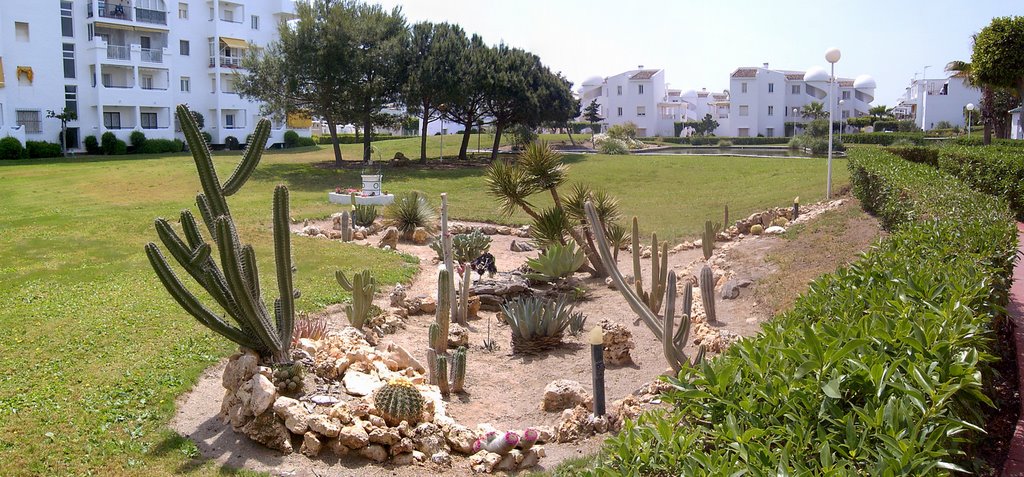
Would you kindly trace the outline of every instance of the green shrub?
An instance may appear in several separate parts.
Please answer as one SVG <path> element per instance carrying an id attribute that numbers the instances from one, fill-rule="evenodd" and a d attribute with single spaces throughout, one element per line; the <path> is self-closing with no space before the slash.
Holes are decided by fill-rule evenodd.
<path id="1" fill-rule="evenodd" d="M 299 137 L 298 133 L 292 130 L 289 130 L 285 132 L 283 137 L 284 141 L 285 147 L 292 148 L 290 147 L 295 147 L 298 142 Z"/>
<path id="2" fill-rule="evenodd" d="M 387 205 L 384 210 L 385 225 L 397 227 L 404 236 L 411 236 L 416 227 L 424 227 L 429 233 L 436 229 L 437 212 L 430 204 L 424 192 L 414 191 L 399 194 L 392 203 Z"/>
<path id="3" fill-rule="evenodd" d="M 875 132 L 873 133 L 855 133 L 843 134 L 842 138 L 846 143 L 857 144 L 893 145 L 896 141 L 905 140 L 913 142 L 914 145 L 924 145 L 924 133 L 893 133 Z"/>
<path id="4" fill-rule="evenodd" d="M 452 236 L 452 259 L 458 263 L 469 263 L 488 251 L 492 242 L 491 238 L 484 234 L 479 229 L 475 229 L 467 234 L 459 234 Z M 439 260 L 443 261 L 443 251 L 440 237 L 430 242 L 430 248 L 435 251 Z"/>
<path id="5" fill-rule="evenodd" d="M 131 145 L 132 145 L 136 152 L 139 152 L 143 145 L 146 141 L 146 137 L 144 133 L 140 131 L 134 131 L 130 134 L 129 141 Z"/>
<path id="6" fill-rule="evenodd" d="M 25 146 L 29 158 L 42 158 L 61 157 L 62 155 L 61 145 L 57 143 L 51 143 L 43 141 L 27 141 Z"/>
<path id="7" fill-rule="evenodd" d="M 377 207 L 376 205 L 361 204 L 356 204 L 353 208 L 351 215 L 354 225 L 365 227 L 370 227 L 374 222 L 378 216 Z"/>
<path id="8" fill-rule="evenodd" d="M 717 146 L 721 148 L 726 148 L 731 147 L 733 146 L 733 142 L 727 139 L 721 139 L 717 142 Z"/>
<path id="9" fill-rule="evenodd" d="M 310 137 L 298 137 L 291 147 L 305 147 L 316 146 L 316 142 Z"/>
<path id="10" fill-rule="evenodd" d="M 141 148 L 135 152 L 146 154 L 152 154 L 173 153 L 182 152 L 184 145 L 182 141 L 177 139 L 172 140 L 164 139 L 147 139 L 143 144 Z"/>
<path id="11" fill-rule="evenodd" d="M 99 145 L 97 138 L 91 135 L 84 138 L 84 144 L 87 154 L 99 154 L 103 152 Z"/>
<path id="12" fill-rule="evenodd" d="M 525 125 L 514 125 L 509 131 L 512 137 L 514 145 L 518 148 L 523 149 L 529 144 L 537 140 L 538 135 L 534 129 Z"/>
<path id="13" fill-rule="evenodd" d="M 808 151 L 815 155 L 828 155 L 828 150 L 829 142 L 827 137 L 816 137 L 805 134 L 794 137 L 790 139 L 789 144 L 790 148 Z M 833 139 L 833 152 L 841 152 L 846 150 L 845 145 L 835 137 Z"/>
<path id="14" fill-rule="evenodd" d="M 109 155 L 116 153 L 117 144 L 118 140 L 114 133 L 109 131 L 104 133 L 101 137 L 101 143 L 102 149 L 104 154 Z"/>
<path id="15" fill-rule="evenodd" d="M 938 149 L 921 146 L 915 146 L 908 141 L 904 140 L 908 145 L 899 145 L 895 144 L 884 149 L 887 151 L 906 160 L 913 162 L 921 163 L 935 167 L 938 165 Z"/>
<path id="16" fill-rule="evenodd" d="M 127 154 L 127 142 L 117 139 L 114 144 L 113 155 L 122 155 Z"/>
<path id="17" fill-rule="evenodd" d="M 977 147 L 947 146 L 938 151 L 937 165 L 942 170 L 957 177 L 978 190 L 1004 199 L 1019 220 L 1024 219 L 1024 157 L 1016 148 L 1000 146 Z"/>
<path id="18" fill-rule="evenodd" d="M 206 144 L 208 145 L 212 144 L 213 140 L 212 135 L 209 133 L 205 131 L 201 131 L 200 134 L 203 138 Z M 197 114 L 199 113 L 194 113 Z"/>
<path id="19" fill-rule="evenodd" d="M 16 138 L 9 136 L 0 139 L 0 160 L 21 159 L 25 151 L 20 141 Z"/>
<path id="20" fill-rule="evenodd" d="M 990 406 L 983 379 L 990 371 L 992 330 L 1005 305 L 1016 245 L 1016 233 L 1003 202 L 966 188 L 963 183 L 929 166 L 907 162 L 878 149 L 852 150 L 849 165 L 855 193 L 865 208 L 878 214 L 891 235 L 853 264 L 815 281 L 789 312 L 765 323 L 759 336 L 742 340 L 696 369 L 683 370 L 662 399 L 670 408 L 645 412 L 638 420 L 626 422 L 619 435 L 609 439 L 598 475 L 947 475 L 952 468 L 971 468 L 972 450 L 985 442 L 983 409 Z"/>
<path id="21" fill-rule="evenodd" d="M 629 148 L 623 140 L 612 137 L 607 137 L 597 143 L 597 151 L 602 154 L 613 155 L 629 155 Z"/>
<path id="22" fill-rule="evenodd" d="M 224 143 L 226 148 L 230 150 L 240 150 L 240 145 L 239 141 L 236 137 L 228 135 L 225 139 Z"/>
<path id="23" fill-rule="evenodd" d="M 361 136 L 357 137 L 353 134 L 337 134 L 339 144 L 361 144 L 363 141 Z M 381 134 L 374 134 L 371 138 L 371 142 L 402 139 L 406 139 L 406 136 L 392 136 L 388 134 L 379 133 Z M 321 136 L 314 136 L 313 140 L 316 144 L 323 145 L 332 145 L 331 135 L 323 135 Z"/>
<path id="24" fill-rule="evenodd" d="M 635 139 L 637 134 L 637 124 L 630 122 L 625 122 L 627 123 L 613 125 L 608 128 L 607 135 L 613 138 L 622 140 L 629 139 Z"/>
<path id="25" fill-rule="evenodd" d="M 873 123 L 873 131 L 877 133 L 889 131 L 890 132 L 896 132 L 898 129 L 898 121 L 894 120 L 878 120 Z"/>

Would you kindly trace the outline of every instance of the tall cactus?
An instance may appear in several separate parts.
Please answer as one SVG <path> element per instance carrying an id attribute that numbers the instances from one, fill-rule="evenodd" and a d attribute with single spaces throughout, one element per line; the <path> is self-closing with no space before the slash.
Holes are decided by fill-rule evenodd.
<path id="1" fill-rule="evenodd" d="M 702 301 L 705 311 L 708 323 L 716 323 L 717 319 L 715 305 L 715 284 L 712 270 L 706 263 L 701 270 L 699 278 L 699 284 Z"/>
<path id="2" fill-rule="evenodd" d="M 455 321 L 468 322 L 469 310 L 468 304 L 469 300 L 469 295 L 472 282 L 471 281 L 472 271 L 471 267 L 467 265 L 464 268 L 461 287 L 458 297 L 457 317 L 460 317 Z"/>
<path id="3" fill-rule="evenodd" d="M 690 317 L 687 313 L 681 317 L 680 332 L 673 333 L 669 322 L 652 312 L 645 301 L 631 288 L 627 285 L 621 273 L 615 265 L 613 254 L 609 246 L 603 225 L 593 204 L 588 200 L 584 206 L 587 221 L 593 234 L 601 260 L 617 288 L 633 310 L 649 328 L 658 340 L 662 341 L 668 363 L 676 373 L 691 363 L 684 352 L 688 331 L 690 327 Z M 671 315 L 670 321 L 674 319 L 674 310 L 677 293 L 676 284 L 677 279 L 673 270 L 666 274 L 667 301 L 666 316 Z M 702 358 L 704 353 L 702 345 L 692 363 L 696 365 Z"/>
<path id="4" fill-rule="evenodd" d="M 634 276 L 635 280 L 634 284 L 637 294 L 647 305 L 650 310 L 655 314 L 659 313 L 665 294 L 668 269 L 668 242 L 661 244 L 661 250 L 659 254 L 659 244 L 656 234 L 652 234 L 651 257 L 651 292 L 644 291 L 640 262 L 641 257 L 638 219 L 633 217 L 631 238 Z"/>
<path id="5" fill-rule="evenodd" d="M 344 272 L 339 270 L 335 275 L 337 281 L 344 289 L 352 294 L 352 303 L 346 306 L 346 314 L 351 325 L 357 329 L 361 329 L 367 320 L 369 316 L 371 309 L 373 297 L 377 290 L 377 285 L 375 280 L 370 274 L 368 269 L 354 275 L 351 281 L 345 276 Z"/>
<path id="6" fill-rule="evenodd" d="M 466 362 L 467 350 L 465 346 L 460 346 L 453 355 L 452 361 L 451 378 L 451 392 L 459 393 L 464 390 L 464 386 L 466 370 Z"/>
<path id="7" fill-rule="evenodd" d="M 203 192 L 197 195 L 196 202 L 205 226 L 217 248 L 220 264 L 213 258 L 212 246 L 205 240 L 193 215 L 187 210 L 181 211 L 180 222 L 185 238 L 184 241 L 164 218 L 156 218 L 155 225 L 158 237 L 179 264 L 236 323 L 232 324 L 208 308 L 183 285 L 155 243 L 151 242 L 144 246 L 147 256 L 156 274 L 169 293 L 184 309 L 201 323 L 239 345 L 255 350 L 263 357 L 278 363 L 288 362 L 294 324 L 294 301 L 299 295 L 292 285 L 293 269 L 290 250 L 289 201 L 288 189 L 282 185 L 275 189 L 273 204 L 273 227 L 276 273 L 280 297 L 274 302 L 274 320 L 262 298 L 255 255 L 252 247 L 241 242 L 226 200 L 243 186 L 258 164 L 270 131 L 270 122 L 265 119 L 259 121 L 242 159 L 223 186 L 217 177 L 209 147 L 201 135 L 194 117 L 185 105 L 178 105 L 176 113 L 193 156 Z"/>
<path id="8" fill-rule="evenodd" d="M 430 384 L 438 384 L 442 380 L 447 380 L 447 374 L 440 374 L 437 365 L 439 357 L 447 356 L 447 347 L 450 323 L 450 295 L 451 289 L 450 272 L 443 268 L 438 275 L 438 283 L 437 300 L 435 314 L 435 322 L 428 327 L 428 358 L 429 380 Z"/>
<path id="9" fill-rule="evenodd" d="M 455 293 L 454 256 L 452 250 L 452 238 L 448 228 L 448 208 L 447 193 L 441 193 L 441 209 L 440 213 L 441 227 L 442 258 L 445 269 L 453 272 L 448 277 L 450 287 L 449 290 L 449 296 L 450 316 L 458 323 L 464 325 L 468 324 L 468 317 L 460 313 L 460 302 L 456 301 Z"/>
<path id="10" fill-rule="evenodd" d="M 350 213 L 347 211 L 343 211 L 341 218 L 341 227 L 342 241 L 347 242 L 352 241 L 353 238 Z"/>
<path id="11" fill-rule="evenodd" d="M 709 219 L 705 223 L 705 228 L 702 234 L 702 249 L 705 260 L 709 260 L 713 253 L 715 241 L 719 232 L 721 229 L 721 224 L 713 224 Z"/>

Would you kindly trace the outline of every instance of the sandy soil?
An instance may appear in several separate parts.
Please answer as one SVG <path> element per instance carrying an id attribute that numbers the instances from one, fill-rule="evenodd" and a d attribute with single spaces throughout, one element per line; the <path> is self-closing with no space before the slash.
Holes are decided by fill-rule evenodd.
<path id="1" fill-rule="evenodd" d="M 555 379 L 573 379 L 591 388 L 590 354 L 581 337 L 568 337 L 563 347 L 539 356 L 515 356 L 510 354 L 510 330 L 496 321 L 495 313 L 483 311 L 480 318 L 470 322 L 470 338 L 465 395 L 451 397 L 448 414 L 467 427 L 489 422 L 498 428 L 521 429 L 528 426 L 555 425 L 560 413 L 546 413 L 539 408 L 544 387 Z M 315 461 L 298 454 L 286 456 L 253 443 L 216 419 L 224 389 L 220 385 L 223 364 L 207 369 L 193 390 L 179 399 L 178 412 L 169 427 L 196 442 L 204 458 L 232 467 L 243 467 L 287 476 L 342 475 L 422 475 L 430 470 L 422 466 L 395 468 L 372 465 L 358 458 L 337 459 L 327 456 Z M 609 367 L 605 374 L 608 403 L 625 397 L 667 370 L 660 344 L 632 312 L 619 293 L 598 280 L 581 276 L 591 293 L 576 307 L 587 315 L 587 329 L 605 318 L 623 324 L 634 334 L 633 366 Z M 732 270 L 735 278 L 748 278 L 754 284 L 742 289 L 738 300 L 717 300 L 719 326 L 744 337 L 756 334 L 764 320 L 770 318 L 773 307 L 764 305 L 765 293 L 757 294 L 758 285 L 778 270 L 775 263 L 765 258 L 772 250 L 786 248 L 787 238 L 751 237 L 716 245 L 727 270 Z M 402 243 L 398 249 L 421 258 L 421 272 L 410 286 L 408 297 L 437 294 L 435 254 L 428 247 Z M 426 355 L 427 328 L 434 319 L 432 315 L 413 315 L 406 322 L 407 328 L 384 338 L 402 346 L 423 362 Z M 603 435 L 575 444 L 546 444 L 547 457 L 540 462 L 547 469 L 566 459 L 596 452 L 603 439 Z M 508 250 L 512 241 L 524 239 L 495 234 L 491 248 L 500 271 L 514 269 L 537 252 L 519 253 Z M 703 260 L 700 248 L 670 254 L 669 265 L 681 278 L 698 272 Z M 334 327 L 342 327 L 348 322 L 339 305 L 324 310 Z M 469 474 L 468 465 L 458 457 L 453 468 L 432 469 L 450 475 Z M 481 347 L 490 324 L 490 333 L 502 348 L 491 353 Z M 620 252 L 619 265 L 624 274 L 633 274 L 630 253 Z M 788 301 L 805 289 L 806 282 L 788 288 Z M 387 289 L 378 300 L 378 305 L 387 310 Z M 642 261 L 644 275 L 649 277 L 649 258 Z M 861 248 L 842 252 L 852 258 Z M 827 257 L 827 266 L 834 267 L 835 257 Z M 329 222 L 313 224 L 329 230 Z M 870 236 L 870 225 L 862 229 Z M 376 245 L 377 235 L 369 238 Z M 819 274 L 832 270 L 824 267 Z"/>

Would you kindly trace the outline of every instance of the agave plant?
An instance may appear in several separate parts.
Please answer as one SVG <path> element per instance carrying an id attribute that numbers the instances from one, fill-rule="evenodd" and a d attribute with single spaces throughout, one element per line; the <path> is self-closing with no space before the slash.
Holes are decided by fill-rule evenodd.
<path id="1" fill-rule="evenodd" d="M 573 310 L 574 306 L 568 296 L 564 295 L 555 300 L 531 296 L 521 296 L 501 306 L 503 310 L 512 333 L 511 342 L 513 353 L 532 354 L 555 347 L 560 344 L 565 330 L 574 322 L 580 323 L 586 318 L 580 318 Z"/>
<path id="2" fill-rule="evenodd" d="M 397 227 L 404 236 L 411 236 L 417 227 L 424 227 L 428 232 L 432 232 L 436 229 L 437 213 L 429 203 L 425 194 L 418 191 L 412 191 L 401 194 L 390 204 L 384 208 L 385 225 Z"/>
<path id="3" fill-rule="evenodd" d="M 353 208 L 351 215 L 353 221 L 355 225 L 363 227 L 370 227 L 374 222 L 378 215 L 377 208 L 375 205 L 365 204 L 356 204 Z"/>
<path id="4" fill-rule="evenodd" d="M 523 275 L 530 279 L 542 281 L 552 281 L 570 276 L 582 267 L 586 262 L 586 257 L 582 249 L 577 248 L 572 241 L 568 245 L 552 244 L 535 259 L 528 259 L 527 264 L 533 272 Z"/>
<path id="5" fill-rule="evenodd" d="M 484 234 L 478 229 L 474 229 L 471 233 L 465 234 L 460 234 L 452 236 L 452 250 L 453 258 L 456 262 L 463 263 L 468 263 L 488 251 L 492 242 L 491 238 Z M 443 251 L 443 242 L 440 236 L 429 244 L 430 248 L 436 252 L 440 262 L 444 260 Z"/>

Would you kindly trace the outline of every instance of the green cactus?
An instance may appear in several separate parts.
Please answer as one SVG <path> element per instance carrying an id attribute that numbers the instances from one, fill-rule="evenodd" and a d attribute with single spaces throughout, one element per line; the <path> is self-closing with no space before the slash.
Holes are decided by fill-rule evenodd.
<path id="1" fill-rule="evenodd" d="M 706 263 L 701 270 L 699 278 L 699 284 L 702 300 L 707 318 L 707 323 L 716 323 L 715 296 L 715 284 L 712 270 Z"/>
<path id="2" fill-rule="evenodd" d="M 205 240 L 193 215 L 188 210 L 182 211 L 180 222 L 185 238 L 184 242 L 164 218 L 157 219 L 154 224 L 160 240 L 175 259 L 201 287 L 209 293 L 212 299 L 236 324 L 232 324 L 211 310 L 185 287 L 171 268 L 157 245 L 151 242 L 145 246 L 147 256 L 158 277 L 171 296 L 190 314 L 204 325 L 240 345 L 254 350 L 263 357 L 277 363 L 290 362 L 289 352 L 294 324 L 294 300 L 300 295 L 292 286 L 293 269 L 290 250 L 289 207 L 288 189 L 282 185 L 275 189 L 273 205 L 273 229 L 277 283 L 280 297 L 274 302 L 274 320 L 262 298 L 254 250 L 240 241 L 226 198 L 239 190 L 256 168 L 270 132 L 270 122 L 265 119 L 259 121 L 241 161 L 227 181 L 222 186 L 216 174 L 209 148 L 199 131 L 194 118 L 186 106 L 178 105 L 176 113 L 194 159 L 203 192 L 197 195 L 196 202 L 206 228 L 217 247 L 220 264 L 213 258 L 212 246 Z"/>
<path id="3" fill-rule="evenodd" d="M 397 378 L 388 382 L 377 391 L 374 397 L 375 407 L 381 412 L 382 416 L 389 425 L 396 426 L 402 421 L 406 421 L 413 426 L 421 420 L 425 404 L 425 400 L 422 395 L 408 379 L 402 378 Z"/>
<path id="4" fill-rule="evenodd" d="M 764 227 L 760 224 L 755 224 L 750 227 L 750 233 L 753 235 L 762 235 L 764 231 Z"/>
<path id="5" fill-rule="evenodd" d="M 617 288 L 633 310 L 649 328 L 658 340 L 662 341 L 667 361 L 677 374 L 685 366 L 690 366 L 691 362 L 684 353 L 684 347 L 686 343 L 686 334 L 690 328 L 691 317 L 685 313 L 681 318 L 679 331 L 674 333 L 665 319 L 652 312 L 645 301 L 631 288 L 627 285 L 624 278 L 615 265 L 614 258 L 597 211 L 591 202 L 587 201 L 584 207 L 588 224 L 594 234 L 594 238 L 601 260 Z M 666 275 L 666 316 L 674 316 L 675 301 L 677 296 L 676 279 L 674 271 L 669 271 Z M 704 354 L 702 346 L 692 362 L 693 366 L 701 361 Z M 684 294 L 684 306 L 687 299 Z"/>
<path id="6" fill-rule="evenodd" d="M 301 390 L 303 373 L 304 369 L 301 364 L 293 363 L 291 364 L 283 364 L 275 367 L 272 375 L 273 377 L 272 382 L 277 390 L 283 394 L 293 393 Z"/>
<path id="7" fill-rule="evenodd" d="M 471 267 L 465 265 L 462 280 L 461 289 L 458 295 L 458 309 L 457 316 L 461 318 L 456 320 L 468 321 L 469 315 L 469 306 L 468 306 L 471 283 L 471 276 L 472 272 Z"/>
<path id="8" fill-rule="evenodd" d="M 350 220 L 352 220 L 348 211 L 343 211 L 341 218 L 341 225 L 342 241 L 347 242 L 352 241 L 353 237 L 351 224 Z"/>
<path id="9" fill-rule="evenodd" d="M 451 387 L 451 391 L 457 393 L 463 392 L 465 379 L 466 369 L 467 349 L 463 346 L 457 349 L 452 358 Z"/>
<path id="10" fill-rule="evenodd" d="M 373 297 L 377 290 L 377 286 L 375 280 L 370 274 L 368 269 L 354 275 L 351 281 L 345 276 L 344 272 L 338 270 L 335 275 L 337 281 L 344 289 L 352 294 L 352 303 L 346 306 L 346 311 L 350 324 L 357 329 L 361 329 L 369 317 L 371 310 Z"/>
<path id="11" fill-rule="evenodd" d="M 658 250 L 659 244 L 656 234 L 652 234 L 651 257 L 651 291 L 645 293 L 641 277 L 639 231 L 638 220 L 634 215 L 632 225 L 632 232 L 631 237 L 634 275 L 635 281 L 634 285 L 638 296 L 645 302 L 650 310 L 655 314 L 659 313 L 665 295 L 668 267 L 668 246 L 667 242 L 661 244 L 661 251 Z"/>
<path id="12" fill-rule="evenodd" d="M 705 260 L 709 260 L 712 255 L 716 238 L 721 228 L 721 224 L 713 224 L 709 219 L 705 223 L 704 231 L 702 234 L 702 247 Z"/>
<path id="13" fill-rule="evenodd" d="M 437 376 L 437 385 L 441 394 L 444 396 L 448 396 L 450 394 L 450 390 L 448 372 L 448 359 L 447 355 L 439 355 L 435 357 L 436 362 Z"/>
<path id="14" fill-rule="evenodd" d="M 428 327 L 428 346 L 427 355 L 430 384 L 440 385 L 440 381 L 446 381 L 447 375 L 439 372 L 436 365 L 438 357 L 446 356 L 450 323 L 450 294 L 451 288 L 450 273 L 446 270 L 440 270 L 438 277 L 438 290 L 435 317 L 435 322 Z"/>
<path id="15" fill-rule="evenodd" d="M 729 227 L 729 209 L 727 203 L 724 207 L 724 216 L 723 227 Z"/>

